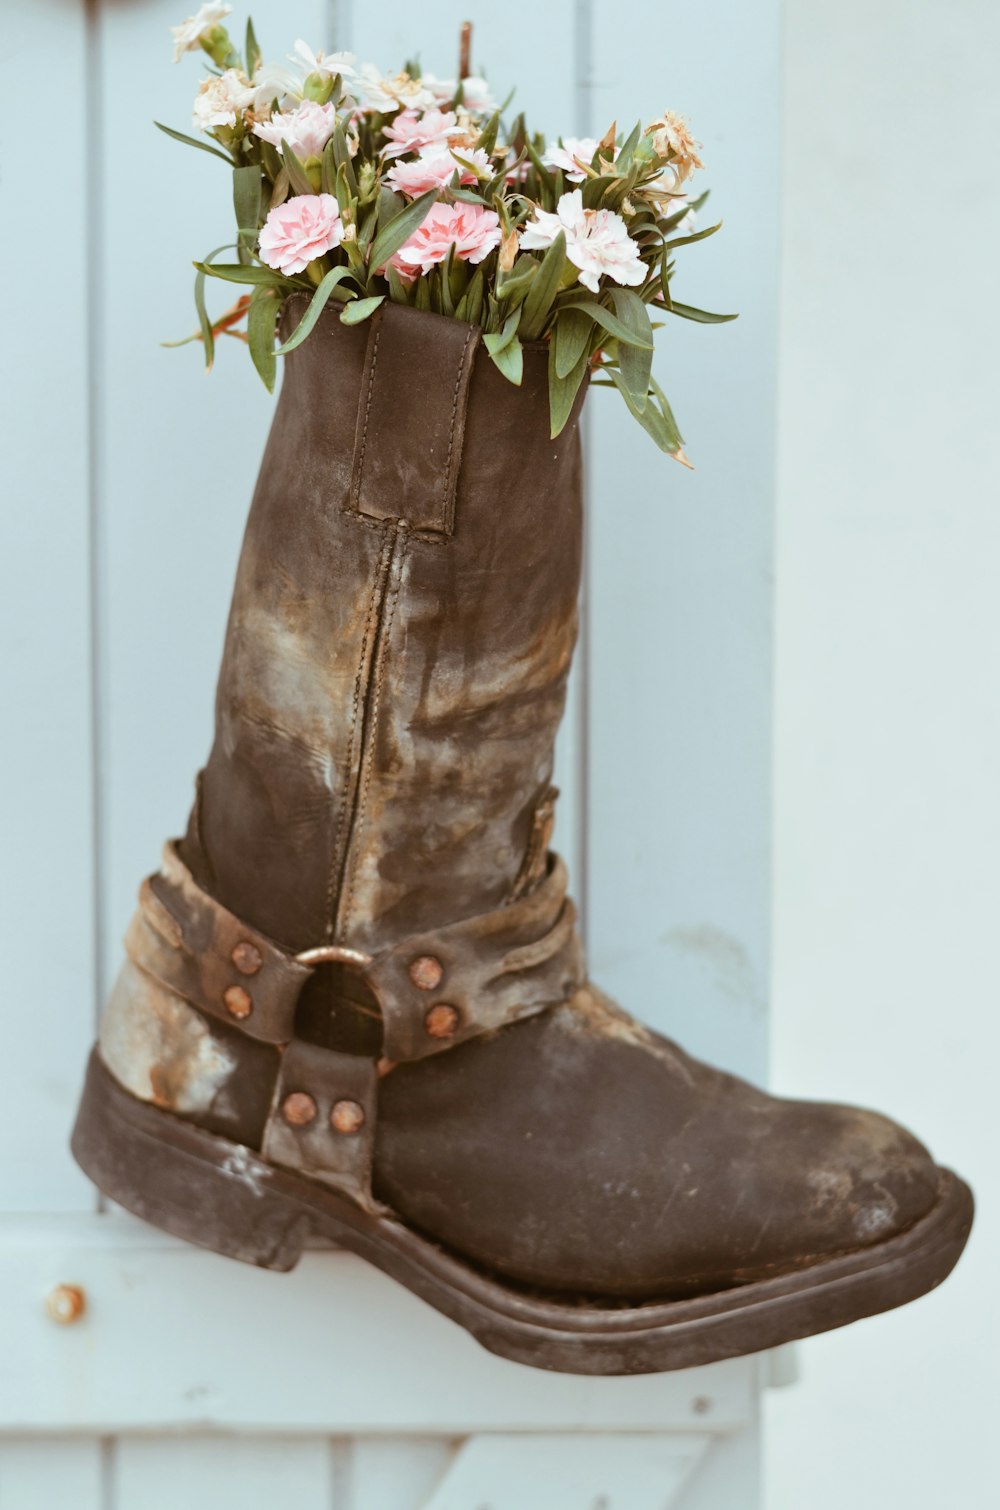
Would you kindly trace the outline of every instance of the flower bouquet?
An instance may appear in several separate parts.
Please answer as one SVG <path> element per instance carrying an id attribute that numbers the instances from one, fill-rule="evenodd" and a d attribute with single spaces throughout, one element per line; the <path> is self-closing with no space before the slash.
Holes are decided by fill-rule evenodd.
<path id="1" fill-rule="evenodd" d="M 318 53 L 299 40 L 286 66 L 265 62 L 249 21 L 241 54 L 223 23 L 231 6 L 209 2 L 174 31 L 175 59 L 200 48 L 210 69 L 195 98 L 193 123 L 209 142 L 160 126 L 168 135 L 221 158 L 232 169 L 237 238 L 196 263 L 195 303 L 207 365 L 211 367 L 216 335 L 241 336 L 264 383 L 273 390 L 277 358 L 303 343 L 331 299 L 348 326 L 366 320 L 386 299 L 479 326 L 490 358 L 512 384 L 521 383 L 524 342 L 547 343 L 551 435 L 561 433 L 584 379 L 616 388 L 634 416 L 665 453 L 688 465 L 670 404 L 650 370 L 658 315 L 715 324 L 732 318 L 682 304 L 672 297 L 673 252 L 714 234 L 719 225 L 695 229 L 695 214 L 705 198 L 689 199 L 688 182 L 701 163 L 686 121 L 672 112 L 621 137 L 613 123 L 600 141 L 565 136 L 550 144 L 494 100 L 485 79 L 469 72 L 466 25 L 458 78 L 440 79 L 411 63 L 391 77 L 343 52 Z M 205 285 L 208 276 L 252 289 L 215 321 L 206 312 Z M 295 330 L 276 347 L 278 315 L 288 295 L 305 291 L 311 296 Z"/>

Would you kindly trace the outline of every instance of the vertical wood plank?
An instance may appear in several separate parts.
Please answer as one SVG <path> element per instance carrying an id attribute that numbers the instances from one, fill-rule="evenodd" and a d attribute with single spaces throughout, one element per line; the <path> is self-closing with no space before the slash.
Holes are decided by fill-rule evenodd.
<path id="1" fill-rule="evenodd" d="M 0 1100 L 0 1141 L 7 1150 L 22 1147 L 30 1127 L 30 1157 L 7 1157 L 0 1165 L 0 1211 L 81 1210 L 93 1205 L 91 1188 L 70 1160 L 66 1145 L 93 1019 L 92 792 L 91 730 L 87 270 L 87 132 L 64 132 L 59 149 L 58 220 L 72 231 L 69 247 L 62 234 L 39 237 L 32 247 L 30 282 L 26 282 L 25 247 L 18 236 L 0 239 L 0 275 L 8 292 L 4 316 L 7 373 L 3 411 L 5 498 L 0 514 L 0 697 L 5 735 L 0 763 L 0 834 L 5 861 L 0 878 L 0 911 L 4 967 L 5 1039 Z M 85 9 L 41 0 L 37 4 L 5 8 L 3 39 L 9 70 L 0 133 L 6 203 L 28 217 L 50 217 L 52 192 L 21 129 L 37 108 L 39 59 L 58 59 L 60 112 L 67 120 L 88 120 Z"/>
<path id="2" fill-rule="evenodd" d="M 706 243 L 677 251 L 677 296 L 695 305 L 741 312 L 737 323 L 713 329 L 670 318 L 659 336 L 655 368 L 674 405 L 697 472 L 686 473 L 656 450 L 613 393 L 598 390 L 589 400 L 593 430 L 590 602 L 590 935 L 595 973 L 632 1010 L 702 1055 L 760 1080 L 766 1070 L 770 911 L 772 652 L 771 640 L 779 127 L 779 9 L 777 0 L 721 0 L 711 7 L 668 5 L 656 20 L 669 57 L 684 63 L 665 70 L 663 47 L 636 47 L 632 27 L 604 28 L 602 12 L 594 11 L 592 128 L 598 136 L 615 117 L 625 129 L 674 107 L 686 113 L 705 144 L 706 171 L 697 178 L 713 192 L 700 223 L 725 216 L 724 231 Z"/>
<path id="3" fill-rule="evenodd" d="M 177 0 L 152 0 L 144 5 L 101 5 L 103 199 L 100 238 L 99 491 L 102 511 L 99 591 L 102 613 L 99 668 L 104 759 L 101 783 L 106 892 L 103 973 L 106 982 L 119 964 L 120 942 L 141 877 L 158 864 L 162 841 L 185 824 L 195 774 L 209 750 L 215 682 L 241 535 L 273 407 L 240 342 L 220 340 L 214 372 L 202 372 L 200 345 L 163 351 L 158 344 L 196 329 L 191 261 L 232 237 L 231 178 L 223 163 L 169 140 L 153 128 L 151 116 L 190 132 L 191 105 L 202 71 L 196 55 L 173 65 L 168 27 L 179 19 Z M 275 0 L 252 4 L 256 32 L 268 56 L 280 62 L 298 35 L 322 37 L 326 8 L 322 0 L 301 0 L 293 16 Z M 209 292 L 210 307 L 221 312 L 232 300 L 220 284 Z M 234 12 L 234 35 L 241 36 L 245 12 Z"/>
<path id="4" fill-rule="evenodd" d="M 36 1437 L 19 1439 L 11 1438 L 0 1440 L 0 1510 L 111 1510 L 103 1501 L 103 1443 L 96 1439 L 82 1440 Z"/>
<path id="5" fill-rule="evenodd" d="M 122 1438 L 115 1445 L 111 1474 L 113 1510 L 216 1510 L 230 1506 L 245 1510 L 271 1510 L 283 1506 L 297 1506 L 304 1510 L 329 1510 L 332 1505 L 333 1466 L 330 1440 L 320 1437 L 251 1438 L 242 1436 Z"/>
<path id="6" fill-rule="evenodd" d="M 432 1501 L 434 1491 L 446 1473 L 458 1444 L 448 1437 L 395 1437 L 377 1436 L 348 1439 L 346 1470 L 338 1480 L 332 1510 L 419 1510 Z"/>

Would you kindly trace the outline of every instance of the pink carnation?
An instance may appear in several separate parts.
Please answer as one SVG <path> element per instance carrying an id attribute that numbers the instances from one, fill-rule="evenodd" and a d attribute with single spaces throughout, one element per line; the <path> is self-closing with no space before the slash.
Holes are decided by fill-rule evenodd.
<path id="1" fill-rule="evenodd" d="M 464 162 L 459 163 L 450 151 L 428 152 L 409 162 L 396 162 L 386 175 L 387 182 L 396 190 L 413 199 L 432 188 L 440 188 L 451 182 L 453 175 L 459 171 L 461 184 L 473 184 L 477 182 L 477 173 L 463 165 L 466 161 L 474 164 L 492 177 L 490 159 L 485 150 L 477 148 L 469 151 L 456 150 Z"/>
<path id="2" fill-rule="evenodd" d="M 405 282 L 411 281 L 420 273 L 428 273 L 432 267 L 445 261 L 451 246 L 459 259 L 478 264 L 501 243 L 501 231 L 497 214 L 480 206 L 463 203 L 447 204 L 435 203 L 430 208 L 423 222 L 390 260 Z"/>
<path id="3" fill-rule="evenodd" d="M 419 112 L 411 107 L 398 113 L 392 121 L 384 127 L 385 145 L 382 150 L 384 157 L 393 157 L 430 148 L 446 148 L 452 138 L 464 135 L 464 127 L 458 126 L 455 112 L 432 109 Z"/>
<path id="4" fill-rule="evenodd" d="M 300 159 L 321 155 L 335 128 L 336 114 L 333 104 L 322 105 L 312 100 L 305 100 L 293 111 L 275 113 L 268 120 L 256 122 L 252 128 L 255 135 L 279 149 L 285 140 Z"/>
<path id="5" fill-rule="evenodd" d="M 344 233 L 337 202 L 333 196 L 325 193 L 317 195 L 299 195 L 274 208 L 269 212 L 259 238 L 260 257 L 266 264 L 288 275 L 300 273 L 313 261 L 342 242 Z"/>

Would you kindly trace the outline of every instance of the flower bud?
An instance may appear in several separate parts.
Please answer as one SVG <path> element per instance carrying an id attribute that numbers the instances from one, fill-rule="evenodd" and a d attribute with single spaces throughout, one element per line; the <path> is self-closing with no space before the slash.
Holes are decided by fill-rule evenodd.
<path id="1" fill-rule="evenodd" d="M 330 75 L 325 75 L 318 72 L 312 72 L 306 77 L 303 87 L 303 97 L 321 104 L 325 104 L 330 100 L 333 90 L 334 78 Z"/>
<path id="2" fill-rule="evenodd" d="M 229 67 L 233 60 L 233 46 L 227 30 L 223 25 L 216 25 L 201 35 L 200 41 L 201 47 L 218 67 L 223 68 Z"/>

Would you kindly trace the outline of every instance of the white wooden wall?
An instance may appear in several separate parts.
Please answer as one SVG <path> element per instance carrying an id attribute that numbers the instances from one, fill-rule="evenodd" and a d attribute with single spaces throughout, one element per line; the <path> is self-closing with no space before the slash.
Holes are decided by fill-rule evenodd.
<path id="1" fill-rule="evenodd" d="M 208 750 L 215 674 L 240 535 L 271 406 L 240 346 L 223 344 L 214 374 L 202 377 L 196 351 L 162 352 L 157 343 L 191 329 L 190 260 L 225 238 L 230 222 L 225 170 L 154 133 L 152 115 L 186 128 L 198 68 L 170 65 L 167 25 L 180 19 L 186 0 L 2 0 L 0 42 L 7 65 L 0 131 L 7 233 L 0 238 L 5 308 L 0 624 L 3 1025 L 0 1197 L 0 1510 L 256 1510 L 287 1503 L 309 1510 L 757 1510 L 759 1359 L 649 1379 L 591 1380 L 544 1375 L 489 1357 L 458 1329 L 347 1254 L 312 1254 L 292 1276 L 266 1275 L 181 1246 L 99 1204 L 66 1149 L 86 1052 L 138 883 L 185 820 L 193 775 Z M 258 0 L 252 11 L 265 52 L 275 57 L 299 35 L 395 64 L 419 47 L 428 68 L 451 70 L 459 20 L 476 22 L 475 58 L 551 132 L 594 129 L 675 106 L 688 112 L 705 143 L 715 206 L 728 228 L 683 264 L 685 298 L 744 311 L 736 326 L 707 330 L 674 322 L 658 360 L 699 470 L 692 477 L 666 463 L 603 391 L 592 398 L 590 532 L 584 645 L 559 762 L 564 801 L 559 842 L 572 861 L 597 978 L 640 1014 L 702 1053 L 760 1079 L 766 1066 L 769 916 L 771 559 L 778 103 L 778 0 L 710 0 L 698 6 L 642 0 L 611 13 L 587 0 L 362 5 L 361 0 Z M 49 1320 L 44 1299 L 59 1282 L 83 1287 L 88 1311 L 70 1327 Z"/>

